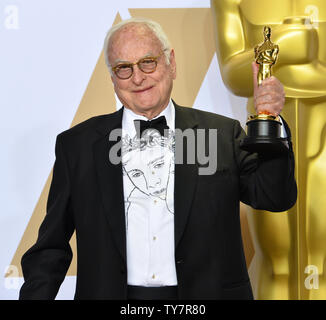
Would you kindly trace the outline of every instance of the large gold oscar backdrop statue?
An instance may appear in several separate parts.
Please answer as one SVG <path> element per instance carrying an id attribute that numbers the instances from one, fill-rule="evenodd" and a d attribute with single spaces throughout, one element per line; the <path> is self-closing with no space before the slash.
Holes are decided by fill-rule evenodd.
<path id="1" fill-rule="evenodd" d="M 211 5 L 215 27 L 217 55 L 223 80 L 225 84 L 234 94 L 248 98 L 248 111 L 253 114 L 252 81 L 251 63 L 254 59 L 254 47 L 261 42 L 261 31 L 265 25 L 271 26 L 273 34 L 273 42 L 279 46 L 280 52 L 277 63 L 272 72 L 285 86 L 286 100 L 282 114 L 291 127 L 292 137 L 296 160 L 296 176 L 299 190 L 296 206 L 287 212 L 277 213 L 247 209 L 247 217 L 254 244 L 255 253 L 249 268 L 255 299 L 326 299 L 326 278 L 325 274 L 326 242 L 326 90 L 326 0 L 211 0 Z"/>

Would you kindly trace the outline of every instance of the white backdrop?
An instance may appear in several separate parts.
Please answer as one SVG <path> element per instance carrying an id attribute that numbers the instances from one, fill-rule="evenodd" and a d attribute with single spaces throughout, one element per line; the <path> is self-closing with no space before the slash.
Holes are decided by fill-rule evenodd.
<path id="1" fill-rule="evenodd" d="M 101 0 L 0 0 L 0 106 L 1 110 L 0 133 L 0 251 L 0 299 L 17 299 L 23 279 L 18 277 L 4 278 L 31 216 L 54 162 L 54 145 L 57 134 L 69 127 L 81 100 L 102 49 L 104 36 L 113 23 L 118 12 L 123 19 L 131 17 L 128 8 L 173 8 L 210 7 L 210 0 L 121 0 L 117 1 Z M 220 77 L 216 54 L 214 56 L 193 107 L 207 106 L 206 110 L 239 119 L 243 125 L 246 118 L 246 99 L 233 96 L 225 88 Z M 56 299 L 73 299 L 75 278 L 67 276 Z"/>

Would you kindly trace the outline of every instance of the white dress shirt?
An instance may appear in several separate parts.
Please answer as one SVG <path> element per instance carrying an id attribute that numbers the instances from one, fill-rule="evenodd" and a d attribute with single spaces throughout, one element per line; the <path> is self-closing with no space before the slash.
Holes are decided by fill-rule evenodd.
<path id="1" fill-rule="evenodd" d="M 175 109 L 171 100 L 169 104 L 157 117 L 165 116 L 169 130 L 169 135 L 162 137 L 156 132 L 151 129 L 145 132 L 141 139 L 137 138 L 134 119 L 149 120 L 143 116 L 136 114 L 129 109 L 124 108 L 122 122 L 122 154 L 123 176 L 127 245 L 127 279 L 128 285 L 147 286 L 158 286 L 177 285 L 174 251 L 174 149 Z"/>

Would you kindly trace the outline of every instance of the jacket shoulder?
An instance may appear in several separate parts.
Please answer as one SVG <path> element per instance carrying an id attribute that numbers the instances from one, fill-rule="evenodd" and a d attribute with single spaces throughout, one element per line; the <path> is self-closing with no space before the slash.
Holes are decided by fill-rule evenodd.
<path id="1" fill-rule="evenodd" d="M 86 120 L 83 121 L 60 133 L 58 136 L 59 137 L 71 136 L 77 134 L 81 133 L 90 129 L 96 127 L 97 124 L 100 123 L 108 117 L 110 115 L 98 115 L 100 116 L 95 116 Z"/>
<path id="2" fill-rule="evenodd" d="M 181 112 L 189 115 L 197 120 L 200 126 L 207 127 L 226 127 L 233 128 L 234 126 L 239 124 L 239 121 L 235 119 L 211 112 L 205 111 L 199 109 L 188 107 L 180 106 L 176 106 Z"/>

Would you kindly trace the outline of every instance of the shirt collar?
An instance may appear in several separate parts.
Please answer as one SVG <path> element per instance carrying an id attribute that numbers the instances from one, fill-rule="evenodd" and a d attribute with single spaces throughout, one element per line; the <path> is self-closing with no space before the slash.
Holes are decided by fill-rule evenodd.
<path id="1" fill-rule="evenodd" d="M 139 115 L 135 113 L 131 110 L 125 107 L 124 106 L 122 120 L 122 125 L 123 135 L 127 134 L 127 132 L 130 137 L 132 137 L 136 135 L 136 130 L 134 124 L 134 120 L 138 119 L 141 120 L 148 120 L 145 116 Z M 171 99 L 170 99 L 169 103 L 165 109 L 158 115 L 154 118 L 152 119 L 155 119 L 161 116 L 165 116 L 168 125 L 170 129 L 174 131 L 175 129 L 175 110 L 174 105 Z"/>

